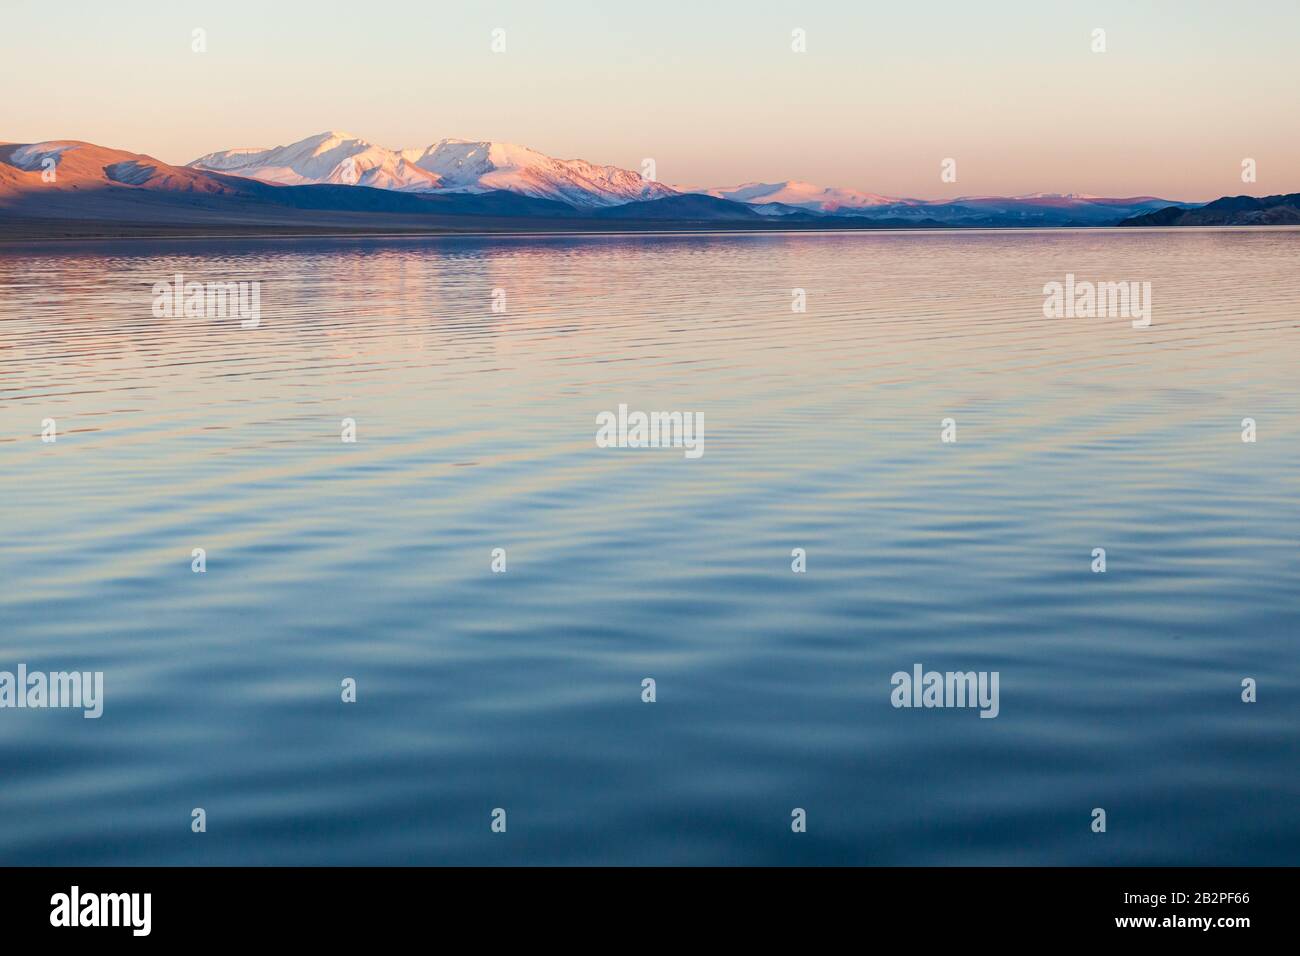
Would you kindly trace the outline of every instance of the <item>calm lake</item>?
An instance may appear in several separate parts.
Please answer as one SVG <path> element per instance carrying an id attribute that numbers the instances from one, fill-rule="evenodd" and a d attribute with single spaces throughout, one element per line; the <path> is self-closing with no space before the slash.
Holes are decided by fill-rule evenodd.
<path id="1" fill-rule="evenodd" d="M 1300 845 L 1300 230 L 1243 229 L 134 242 L 0 247 L 0 670 L 103 672 L 102 717 L 69 708 L 0 707 L 0 864 L 1294 864 Z M 890 675 L 923 669 L 1000 674 L 997 718 L 968 707 L 894 708 Z M 597 447 L 597 416 L 620 408 L 702 415 L 704 449 Z M 1151 283 L 1149 327 L 1120 316 L 1046 318 L 1044 284 L 1074 281 Z M 155 314 L 154 285 L 184 282 L 258 282 L 260 318 Z"/>

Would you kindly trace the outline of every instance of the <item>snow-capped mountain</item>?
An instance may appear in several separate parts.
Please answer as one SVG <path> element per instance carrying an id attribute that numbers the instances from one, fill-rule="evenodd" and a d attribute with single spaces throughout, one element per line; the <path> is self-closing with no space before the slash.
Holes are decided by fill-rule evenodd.
<path id="1" fill-rule="evenodd" d="M 293 144 L 272 149 L 235 149 L 209 154 L 189 163 L 190 167 L 227 173 L 287 185 L 299 185 L 329 183 L 370 185 L 391 189 L 430 189 L 436 187 L 436 178 L 414 168 L 400 154 L 344 133 L 327 132 Z"/>
<path id="2" fill-rule="evenodd" d="M 913 203 L 913 200 L 892 198 L 848 188 L 824 187 L 800 181 L 786 181 L 775 183 L 749 183 L 732 187 L 724 187 L 702 190 L 705 194 L 734 201 L 755 204 L 779 203 L 819 212 L 845 214 L 858 212 L 865 208 Z"/>
<path id="3" fill-rule="evenodd" d="M 524 146 L 494 142 L 445 139 L 425 148 L 392 150 L 340 132 L 326 132 L 289 145 L 268 149 L 235 149 L 207 154 L 187 164 L 191 167 L 289 185 L 330 183 L 361 185 L 400 191 L 478 193 L 503 190 L 531 197 L 558 200 L 580 207 L 601 207 L 674 195 L 676 191 L 661 183 L 645 180 L 634 171 L 577 160 L 559 160 Z"/>
<path id="4" fill-rule="evenodd" d="M 676 194 L 674 190 L 663 184 L 645 180 L 636 172 L 609 165 L 598 165 L 581 160 L 558 160 L 527 147 L 503 143 L 445 139 L 425 150 L 415 161 L 416 166 L 437 176 L 443 189 L 473 192 L 500 189 L 540 198 L 557 199 L 581 206 L 600 206 L 660 198 Z"/>

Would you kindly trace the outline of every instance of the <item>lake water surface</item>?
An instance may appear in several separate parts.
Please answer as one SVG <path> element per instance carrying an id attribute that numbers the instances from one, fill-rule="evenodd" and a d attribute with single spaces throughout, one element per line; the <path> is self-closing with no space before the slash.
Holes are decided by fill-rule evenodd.
<path id="1" fill-rule="evenodd" d="M 1300 238 L 1298 230 L 1044 232 L 140 242 L 0 250 L 0 669 L 103 671 L 104 711 L 0 709 L 0 864 L 418 864 L 457 863 L 774 864 L 1290 864 L 1300 859 Z M 940 671 L 998 671 L 1001 713 L 891 707 L 891 674 L 918 664 Z M 1070 273 L 1083 280 L 1152 282 L 1152 325 L 1136 330 L 1126 318 L 1044 318 L 1043 286 Z M 702 413 L 705 454 L 595 446 L 596 415 L 619 407 Z M 180 273 L 189 281 L 260 281 L 261 320 L 153 316 L 151 287 Z M 490 832 L 492 809 L 507 810 L 507 833 Z M 1258 703 L 1241 702 L 1245 677 L 1258 681 Z M 357 680 L 357 702 L 340 701 L 343 678 Z M 791 832 L 792 809 L 807 811 L 807 833 Z M 791 572 L 793 548 L 806 549 L 807 573 Z M 1091 832 L 1093 808 L 1107 810 L 1107 832 Z M 506 549 L 507 572 L 492 573 L 492 549 Z M 942 419 L 955 420 L 957 442 L 941 442 Z M 1094 548 L 1106 548 L 1106 573 L 1092 573 Z M 1242 419 L 1257 422 L 1257 442 L 1242 442 Z M 42 442 L 42 420 L 56 420 L 57 442 Z M 208 570 L 192 573 L 191 552 L 202 547 Z M 345 418 L 356 421 L 356 443 L 340 441 Z M 190 832 L 199 806 L 208 832 Z"/>

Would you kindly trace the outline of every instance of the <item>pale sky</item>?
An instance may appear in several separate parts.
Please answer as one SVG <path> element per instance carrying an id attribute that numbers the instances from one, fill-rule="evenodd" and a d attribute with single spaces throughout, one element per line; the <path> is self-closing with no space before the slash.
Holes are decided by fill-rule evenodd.
<path id="1" fill-rule="evenodd" d="M 930 198 L 1046 191 L 1204 200 L 1227 194 L 1300 192 L 1300 0 L 1033 0 L 870 2 L 675 0 L 445 3 L 434 0 L 203 0 L 4 0 L 0 56 L 0 142 L 81 139 L 182 163 L 220 148 L 282 145 L 328 129 L 343 130 L 390 148 L 424 146 L 444 137 L 513 141 L 559 156 L 636 168 L 649 156 L 664 182 L 707 187 L 795 179 L 898 196 Z M 1241 182 L 1242 159 L 1256 160 L 1258 182 Z M 957 160 L 957 183 L 940 181 L 941 162 Z M 795 28 L 806 31 L 807 53 L 790 49 Z M 206 30 L 207 52 L 191 51 L 195 28 Z M 505 53 L 490 50 L 494 28 L 505 29 Z M 1096 28 L 1105 30 L 1106 53 L 1091 52 Z"/>

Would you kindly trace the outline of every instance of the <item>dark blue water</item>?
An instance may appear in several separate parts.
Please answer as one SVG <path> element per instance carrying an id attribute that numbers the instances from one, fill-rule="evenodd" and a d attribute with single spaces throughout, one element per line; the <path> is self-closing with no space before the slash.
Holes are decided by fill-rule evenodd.
<path id="1" fill-rule="evenodd" d="M 1300 856 L 1300 268 L 1300 231 L 1242 230 L 681 237 L 131 243 L 0 251 L 0 669 L 103 671 L 103 717 L 68 709 L 0 709 L 0 864 L 434 864 L 438 863 L 1281 864 Z M 1127 318 L 1044 318 L 1042 287 L 1065 277 L 1152 282 L 1152 325 L 1136 330 Z M 676 449 L 597 448 L 595 415 L 618 407 L 702 413 L 705 454 L 691 461 Z M 1000 712 L 891 707 L 891 674 L 923 668 L 1000 673 Z M 151 287 L 181 272 L 191 281 L 260 281 L 259 327 L 216 316 L 154 316 Z M 792 548 L 807 550 L 807 573 L 791 572 Z M 1242 702 L 1242 679 L 1257 680 L 1258 702 Z M 191 832 L 192 809 L 206 810 L 207 832 Z M 1094 807 L 1107 811 L 1107 832 L 1091 832 Z M 506 573 L 492 573 L 492 549 L 506 549 Z M 807 833 L 791 832 L 793 809 L 806 810 Z M 954 418 L 958 440 L 941 442 L 942 419 Z M 506 833 L 491 832 L 493 809 L 507 811 Z M 793 288 L 806 291 L 807 312 L 791 312 Z M 355 419 L 357 441 L 341 442 L 342 419 Z M 1096 547 L 1107 549 L 1107 572 L 1091 571 Z M 356 703 L 340 700 L 346 677 L 357 681 Z"/>

